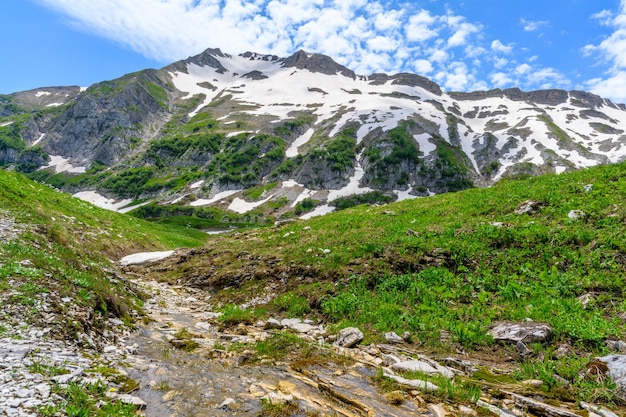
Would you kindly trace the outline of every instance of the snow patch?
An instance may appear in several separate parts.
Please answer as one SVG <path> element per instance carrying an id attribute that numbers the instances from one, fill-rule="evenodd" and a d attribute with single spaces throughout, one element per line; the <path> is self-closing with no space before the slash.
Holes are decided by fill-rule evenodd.
<path id="1" fill-rule="evenodd" d="M 316 191 L 305 189 L 306 190 L 302 191 L 291 205 L 291 208 L 293 208 L 300 202 L 304 200 L 313 196 L 316 192 Z"/>
<path id="2" fill-rule="evenodd" d="M 299 154 L 298 152 L 298 148 L 303 145 L 307 143 L 312 137 L 315 132 L 313 128 L 309 129 L 302 135 L 295 140 L 286 151 L 286 157 L 289 158 L 295 157 Z"/>
<path id="3" fill-rule="evenodd" d="M 192 189 L 196 189 L 201 187 L 205 182 L 204 180 L 200 180 L 200 181 L 195 182 L 190 185 L 189 188 Z"/>
<path id="4" fill-rule="evenodd" d="M 4 122 L 0 123 L 0 127 L 3 127 L 8 126 L 14 123 L 14 121 L 6 121 L 8 122 Z"/>
<path id="5" fill-rule="evenodd" d="M 183 194 L 183 195 L 175 199 L 168 204 L 176 204 L 183 200 L 183 199 L 189 195 L 190 194 Z"/>
<path id="6" fill-rule="evenodd" d="M 314 210 L 301 216 L 300 215 L 300 219 L 306 220 L 311 218 L 328 214 L 334 211 L 336 209 L 328 204 L 324 204 L 315 208 Z"/>
<path id="7" fill-rule="evenodd" d="M 86 91 L 89 87 L 80 87 L 80 90 L 78 91 L 82 92 Z"/>
<path id="8" fill-rule="evenodd" d="M 39 168 L 42 169 L 54 167 L 56 173 L 66 172 L 71 173 L 85 173 L 87 169 L 86 167 L 79 167 L 75 166 L 70 163 L 68 158 L 65 158 L 61 156 L 50 155 L 50 161 L 47 166 Z"/>
<path id="9" fill-rule="evenodd" d="M 248 202 L 238 197 L 234 198 L 228 208 L 230 210 L 236 212 L 240 214 L 244 214 L 260 206 L 270 200 L 271 196 L 263 200 L 252 202 Z"/>
<path id="10" fill-rule="evenodd" d="M 304 186 L 292 179 L 281 182 L 283 183 L 282 184 L 282 188 L 293 188 L 299 186 Z"/>
<path id="11" fill-rule="evenodd" d="M 437 146 L 428 140 L 432 137 L 429 133 L 425 133 L 421 134 L 417 134 L 413 136 L 417 143 L 419 148 L 420 152 L 422 152 L 425 157 L 429 155 L 436 150 Z"/>
<path id="12" fill-rule="evenodd" d="M 41 133 L 38 139 L 34 141 L 32 145 L 30 146 L 35 146 L 41 142 L 44 138 L 45 137 L 45 133 Z"/>
<path id="13" fill-rule="evenodd" d="M 45 91 L 39 91 L 34 95 L 39 98 L 39 97 L 46 96 L 51 94 L 51 92 Z"/>
<path id="14" fill-rule="evenodd" d="M 360 187 L 359 183 L 364 175 L 364 171 L 359 162 L 357 162 L 354 175 L 350 178 L 349 182 L 346 186 L 341 189 L 337 190 L 330 190 L 327 200 L 330 202 L 335 200 L 339 198 L 357 194 L 363 194 L 374 190 L 368 187 Z M 360 158 L 360 154 L 357 159 Z"/>
<path id="15" fill-rule="evenodd" d="M 58 103 L 51 103 L 46 106 L 47 107 L 56 107 L 64 105 L 62 104 L 64 103 L 60 103 L 56 102 Z"/>
<path id="16" fill-rule="evenodd" d="M 229 191 L 224 191 L 217 194 L 213 197 L 209 199 L 199 199 L 190 203 L 190 205 L 194 207 L 208 205 L 218 201 L 222 200 L 231 196 L 239 192 L 239 190 L 227 190 Z"/>
<path id="17" fill-rule="evenodd" d="M 137 253 L 123 257 L 119 262 L 123 266 L 135 265 L 142 264 L 148 262 L 153 262 L 161 260 L 166 258 L 172 255 L 176 251 L 170 250 L 172 251 L 151 252 L 147 252 Z"/>
<path id="18" fill-rule="evenodd" d="M 132 205 L 127 206 L 116 211 L 123 214 L 125 214 L 133 210 L 146 205 L 150 204 L 152 201 L 153 200 L 149 200 L 140 204 Z"/>
<path id="19" fill-rule="evenodd" d="M 132 203 L 131 199 L 118 200 L 107 198 L 101 195 L 95 191 L 84 191 L 73 194 L 73 196 L 101 208 L 116 212 Z M 134 206 L 131 208 L 135 208 L 138 206 Z"/>
<path id="20" fill-rule="evenodd" d="M 233 137 L 244 133 L 248 133 L 250 132 L 242 131 L 236 131 L 235 132 L 231 132 L 226 135 L 227 138 Z"/>
<path id="21" fill-rule="evenodd" d="M 394 190 L 393 192 L 397 195 L 398 199 L 396 201 L 398 202 L 410 199 L 413 199 L 418 198 L 417 196 L 410 194 L 411 190 L 409 189 L 404 191 L 400 190 Z"/>

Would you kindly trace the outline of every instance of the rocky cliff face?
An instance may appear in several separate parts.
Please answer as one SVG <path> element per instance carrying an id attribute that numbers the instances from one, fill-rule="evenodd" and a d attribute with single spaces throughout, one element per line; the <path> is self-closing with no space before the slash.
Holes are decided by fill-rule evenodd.
<path id="1" fill-rule="evenodd" d="M 94 189 L 110 196 L 176 201 L 187 195 L 184 201 L 217 203 L 236 210 L 235 200 L 242 197 L 251 208 L 281 200 L 283 212 L 308 197 L 325 204 L 337 198 L 379 190 L 398 199 L 454 191 L 474 186 L 486 186 L 502 178 L 563 171 L 626 159 L 626 108 L 586 92 L 555 90 L 524 92 L 518 89 L 444 93 L 437 84 L 416 74 L 358 76 L 326 56 L 300 51 L 288 58 L 249 52 L 235 57 L 215 48 L 158 70 L 147 70 L 88 87 L 46 88 L 0 97 L 0 165 L 33 172 L 32 176 L 45 181 L 60 172 L 79 176 L 72 181 L 72 190 Z M 268 188 L 258 203 L 242 192 L 255 186 Z M 64 187 L 57 176 L 55 185 Z"/>

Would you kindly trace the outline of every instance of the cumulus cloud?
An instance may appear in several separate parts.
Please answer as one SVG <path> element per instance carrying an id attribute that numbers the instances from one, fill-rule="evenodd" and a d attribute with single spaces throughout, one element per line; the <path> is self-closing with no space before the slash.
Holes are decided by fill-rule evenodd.
<path id="1" fill-rule="evenodd" d="M 496 52 L 499 52 L 505 54 L 509 54 L 513 51 L 513 47 L 510 43 L 509 45 L 504 45 L 500 40 L 493 40 L 491 44 L 491 49 Z"/>
<path id="2" fill-rule="evenodd" d="M 426 75 L 430 73 L 434 70 L 433 66 L 430 61 L 423 59 L 419 59 L 414 62 L 414 67 L 417 73 L 422 75 Z"/>
<path id="3" fill-rule="evenodd" d="M 491 75 L 491 81 L 494 86 L 498 88 L 506 87 L 511 85 L 514 83 L 514 79 L 511 78 L 508 74 L 501 72 L 496 72 Z"/>
<path id="4" fill-rule="evenodd" d="M 412 71 L 431 76 L 446 89 L 485 89 L 517 81 L 516 68 L 521 68 L 513 56 L 514 45 L 498 39 L 489 38 L 480 22 L 471 21 L 448 8 L 440 15 L 413 2 L 384 2 L 380 0 L 84 0 L 34 0 L 66 15 L 73 25 L 80 30 L 109 39 L 165 64 L 197 54 L 209 47 L 219 47 L 225 52 L 234 54 L 250 51 L 273 54 L 285 57 L 300 49 L 325 54 L 360 74 Z M 547 76 L 537 81 L 543 84 L 557 80 L 556 76 Z M 540 27 L 543 22 L 526 22 Z"/>
<path id="5" fill-rule="evenodd" d="M 581 51 L 584 56 L 598 55 L 602 59 L 609 64 L 610 68 L 606 71 L 605 76 L 589 80 L 584 83 L 585 87 L 590 89 L 593 92 L 603 97 L 607 97 L 622 103 L 626 102 L 626 0 L 621 0 L 619 12 L 614 15 L 611 12 L 603 11 L 590 16 L 594 19 L 603 19 L 607 25 L 613 28 L 613 32 L 597 45 L 590 44 L 583 47 Z"/>
<path id="6" fill-rule="evenodd" d="M 521 18 L 520 23 L 523 27 L 524 31 L 529 32 L 533 32 L 543 27 L 549 26 L 550 22 L 548 21 L 532 21 Z"/>

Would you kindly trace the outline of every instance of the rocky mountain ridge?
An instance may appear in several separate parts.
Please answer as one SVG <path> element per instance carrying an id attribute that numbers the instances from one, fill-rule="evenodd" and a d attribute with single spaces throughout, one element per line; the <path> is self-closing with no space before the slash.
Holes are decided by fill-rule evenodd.
<path id="1" fill-rule="evenodd" d="M 326 56 L 300 51 L 287 58 L 249 52 L 234 57 L 214 48 L 158 70 L 145 70 L 83 88 L 44 88 L 0 97 L 0 166 L 30 173 L 33 177 L 102 204 L 120 199 L 162 202 L 197 207 L 213 205 L 239 213 L 262 212 L 279 218 L 302 214 L 303 201 L 310 215 L 333 211 L 336 201 L 360 194 L 366 201 L 397 200 L 490 185 L 502 178 L 561 172 L 595 165 L 622 161 L 626 155 L 625 141 L 626 107 L 583 91 L 544 90 L 529 92 L 513 89 L 472 92 L 443 92 L 437 84 L 421 76 L 407 73 L 360 76 Z"/>

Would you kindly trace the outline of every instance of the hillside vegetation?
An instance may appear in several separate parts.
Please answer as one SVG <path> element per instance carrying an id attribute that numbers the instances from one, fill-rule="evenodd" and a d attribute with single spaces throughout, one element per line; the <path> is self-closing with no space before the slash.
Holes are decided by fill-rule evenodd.
<path id="1" fill-rule="evenodd" d="M 607 352 L 606 341 L 623 338 L 626 315 L 625 287 L 626 243 L 624 228 L 626 217 L 626 164 L 592 168 L 572 173 L 503 182 L 489 189 L 476 189 L 382 206 L 360 206 L 311 220 L 213 238 L 208 245 L 165 262 L 148 276 L 217 291 L 216 302 L 225 307 L 225 314 L 235 318 L 234 322 L 275 315 L 315 317 L 334 327 L 357 326 L 366 332 L 366 341 L 381 341 L 384 331 L 410 332 L 416 345 L 433 352 L 459 351 L 508 362 L 517 357 L 514 346 L 498 345 L 487 333 L 489 326 L 501 320 L 545 322 L 554 329 L 551 341 L 531 345 L 532 355 L 519 360 L 518 379 L 543 378 L 548 389 L 564 388 L 558 377 L 567 379 L 573 387 L 569 397 L 612 402 L 615 386 L 606 380 L 589 382 L 584 371 L 592 357 Z M 557 358 L 553 354 L 559 346 L 567 346 L 574 354 Z M 252 301 L 247 309 L 237 305 Z"/>
<path id="2" fill-rule="evenodd" d="M 61 318 L 54 329 L 61 337 L 96 329 L 100 320 L 109 315 L 129 318 L 129 314 L 141 305 L 140 296 L 118 278 L 111 261 L 133 252 L 170 249 L 182 246 L 191 247 L 201 245 L 206 235 L 192 229 L 175 228 L 152 224 L 135 218 L 103 210 L 46 186 L 33 182 L 18 174 L 0 171 L 0 293 L 4 299 L 4 316 L 2 321 L 7 324 L 24 319 L 35 322 L 40 319 L 38 310 L 31 308 L 40 294 L 55 293 L 49 299 L 59 303 L 57 310 L 62 317 L 68 308 L 59 300 L 69 296 L 77 303 L 82 321 L 70 315 Z M 0 335 L 7 327 L 0 327 Z"/>

